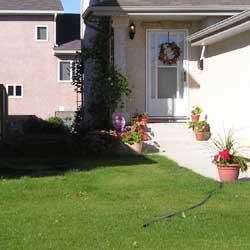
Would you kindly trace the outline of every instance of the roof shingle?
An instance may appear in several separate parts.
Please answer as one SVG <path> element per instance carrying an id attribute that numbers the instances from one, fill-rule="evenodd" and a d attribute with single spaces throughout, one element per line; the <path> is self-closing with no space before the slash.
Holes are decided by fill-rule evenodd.
<path id="1" fill-rule="evenodd" d="M 17 10 L 24 11 L 33 11 L 31 10 L 38 11 L 62 11 L 64 10 L 62 5 L 61 0 L 0 0 L 0 10 L 8 10 L 19 11 Z"/>

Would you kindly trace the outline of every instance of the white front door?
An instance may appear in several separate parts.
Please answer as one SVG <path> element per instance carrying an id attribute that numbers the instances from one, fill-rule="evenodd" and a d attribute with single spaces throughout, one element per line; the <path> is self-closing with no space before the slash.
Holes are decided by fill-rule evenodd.
<path id="1" fill-rule="evenodd" d="M 188 113 L 188 106 L 186 72 L 186 60 L 187 56 L 186 41 L 186 31 L 160 30 L 147 31 L 147 111 L 150 117 L 156 117 L 160 118 L 171 117 L 186 117 Z M 165 43 L 171 43 L 175 42 L 181 51 L 180 57 L 177 63 L 170 65 L 164 64 L 159 58 L 161 45 Z"/>

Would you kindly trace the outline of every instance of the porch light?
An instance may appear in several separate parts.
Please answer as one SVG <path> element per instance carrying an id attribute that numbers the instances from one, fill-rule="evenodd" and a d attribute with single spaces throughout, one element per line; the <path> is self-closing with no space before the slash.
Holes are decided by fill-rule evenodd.
<path id="1" fill-rule="evenodd" d="M 134 23 L 132 22 L 129 26 L 129 36 L 131 40 L 133 40 L 135 36 L 136 32 L 136 27 Z"/>

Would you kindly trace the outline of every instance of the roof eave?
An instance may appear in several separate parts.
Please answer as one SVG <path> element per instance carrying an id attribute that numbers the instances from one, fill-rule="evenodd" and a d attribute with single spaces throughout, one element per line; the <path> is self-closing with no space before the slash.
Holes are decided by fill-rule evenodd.
<path id="1" fill-rule="evenodd" d="M 62 10 L 0 10 L 0 15 L 51 15 L 58 14 L 62 14 L 65 12 Z"/>
<path id="2" fill-rule="evenodd" d="M 245 31 L 250 29 L 250 10 L 247 10 L 237 15 L 230 18 L 224 20 L 207 28 L 193 34 L 188 37 L 187 39 L 192 45 L 193 46 L 201 46 L 208 45 L 214 43 L 218 41 Z"/>
<path id="3" fill-rule="evenodd" d="M 213 35 L 207 37 L 200 40 L 199 40 L 192 42 L 191 43 L 192 46 L 206 46 L 211 45 L 224 40 L 231 37 L 239 34 L 246 31 L 250 30 L 250 21 L 249 21 L 242 24 L 231 28 Z"/>
<path id="4" fill-rule="evenodd" d="M 89 6 L 83 14 L 83 18 L 85 18 L 91 13 L 98 16 L 107 16 L 134 15 L 138 14 L 149 15 L 182 15 L 184 14 L 191 15 L 234 15 L 246 10 L 249 6 L 243 6 L 232 6 L 228 7 L 224 6 L 202 6 L 204 7 L 196 6 L 180 6 L 182 7 L 174 6 L 166 6 L 168 7 L 160 6 L 145 6 L 141 7 L 135 6 L 137 7 L 131 6 Z"/>
<path id="5" fill-rule="evenodd" d="M 81 52 L 81 50 L 54 50 L 54 55 L 58 56 L 61 55 L 74 55 Z"/>

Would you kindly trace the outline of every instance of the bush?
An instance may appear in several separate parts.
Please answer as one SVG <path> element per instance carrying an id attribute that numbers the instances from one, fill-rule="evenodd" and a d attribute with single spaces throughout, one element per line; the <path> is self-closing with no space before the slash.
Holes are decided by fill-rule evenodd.
<path id="1" fill-rule="evenodd" d="M 84 154 L 106 154 L 113 153 L 117 148 L 120 142 L 118 138 L 104 131 L 90 131 L 82 138 L 80 144 L 81 152 Z"/>
<path id="2" fill-rule="evenodd" d="M 51 117 L 46 120 L 49 124 L 52 124 L 56 126 L 64 126 L 64 122 L 63 119 L 62 119 L 58 117 Z"/>
<path id="3" fill-rule="evenodd" d="M 36 117 L 31 117 L 29 118 L 23 122 L 23 130 L 24 134 L 39 134 L 43 133 L 44 129 L 44 125 L 43 120 Z"/>
<path id="4" fill-rule="evenodd" d="M 48 120 L 44 120 L 39 118 L 33 117 L 30 118 L 24 121 L 23 126 L 24 135 L 25 134 L 32 134 L 36 135 L 45 134 L 64 134 L 68 132 L 69 132 L 68 128 L 65 126 L 63 121 L 61 118 L 53 117 L 49 118 Z"/>
<path id="5" fill-rule="evenodd" d="M 31 136 L 20 137 L 16 140 L 14 140 L 4 144 L 0 144 L 0 157 L 49 157 L 47 158 L 54 157 L 70 157 L 76 155 L 74 146 L 74 141 L 70 136 L 66 136 L 56 135 L 51 138 L 47 138 L 43 136 L 39 137 L 31 135 Z"/>

